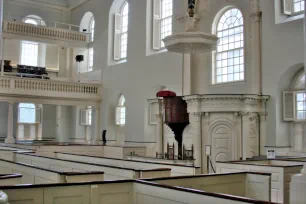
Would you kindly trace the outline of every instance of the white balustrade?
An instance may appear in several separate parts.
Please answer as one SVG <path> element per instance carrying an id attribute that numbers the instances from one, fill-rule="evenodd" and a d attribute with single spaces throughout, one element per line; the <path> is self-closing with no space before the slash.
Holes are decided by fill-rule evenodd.
<path id="1" fill-rule="evenodd" d="M 8 197 L 4 192 L 0 191 L 0 204 L 8 204 Z"/>
<path id="2" fill-rule="evenodd" d="M 28 24 L 20 22 L 10 21 L 3 21 L 3 32 L 16 34 L 35 37 L 46 38 L 56 40 L 69 41 L 88 42 L 89 38 L 89 34 L 80 32 L 74 31 L 58 28 L 49 27 L 37 25 Z"/>
<path id="3" fill-rule="evenodd" d="M 10 94 L 15 95 L 25 95 L 38 96 L 55 97 L 68 98 L 72 98 L 101 99 L 100 90 L 100 84 L 90 84 L 71 82 L 66 82 L 50 80 L 33 79 L 29 79 L 13 77 L 0 77 L 0 93 L 10 95 Z"/>

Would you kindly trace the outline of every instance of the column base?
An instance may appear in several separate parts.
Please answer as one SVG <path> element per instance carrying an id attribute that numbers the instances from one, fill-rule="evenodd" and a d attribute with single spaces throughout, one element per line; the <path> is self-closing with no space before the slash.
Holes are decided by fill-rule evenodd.
<path id="1" fill-rule="evenodd" d="M 10 144 L 14 144 L 15 143 L 15 139 L 13 138 L 6 138 L 5 141 L 5 143 Z"/>

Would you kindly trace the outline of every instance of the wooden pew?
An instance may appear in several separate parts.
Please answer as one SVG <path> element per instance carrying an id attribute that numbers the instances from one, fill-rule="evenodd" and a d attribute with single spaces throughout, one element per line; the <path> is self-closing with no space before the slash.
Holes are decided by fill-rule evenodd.
<path id="1" fill-rule="evenodd" d="M 21 174 L 0 174 L 0 186 L 11 185 L 21 184 L 22 178 L 21 180 L 22 176 Z"/>
<path id="2" fill-rule="evenodd" d="M 48 169 L 53 170 L 68 172 L 97 171 L 101 171 L 105 173 L 104 176 L 105 180 L 117 180 L 130 179 L 149 178 L 162 177 L 166 177 L 170 176 L 171 172 L 171 168 L 129 168 L 121 167 L 114 165 L 107 165 L 85 162 L 79 162 L 71 160 L 65 159 L 61 159 L 49 157 L 30 154 L 20 153 L 16 152 L 16 161 L 33 165 Z"/>
<path id="3" fill-rule="evenodd" d="M 9 203 L 22 203 L 45 204 L 57 203 L 90 204 L 159 204 L 204 204 L 202 203 L 214 204 L 273 204 L 269 202 L 236 196 L 197 190 L 180 187 L 169 186 L 151 182 L 139 180 L 122 180 L 120 181 L 88 182 L 84 183 L 64 184 L 46 184 L 38 185 L 16 186 L 7 186 L 1 187 L 1 190 L 8 195 Z"/>
<path id="4" fill-rule="evenodd" d="M 134 167 L 139 168 L 171 168 L 171 176 L 190 175 L 195 175 L 200 174 L 200 169 L 201 168 L 190 165 L 189 165 L 167 164 L 155 162 L 135 161 L 120 159 L 104 157 L 92 156 L 78 154 L 55 152 L 56 159 L 57 158 L 64 159 L 81 162 L 88 162 L 96 164 L 100 164 L 111 165 L 117 166 L 125 168 L 130 168 Z"/>
<path id="5" fill-rule="evenodd" d="M 62 172 L 54 170 L 47 169 L 31 165 L 2 159 L 0 159 L 0 174 L 6 174 L 17 173 L 22 175 L 21 184 L 34 184 L 55 183 L 59 183 L 76 182 L 92 180 L 92 174 L 94 174 L 96 180 L 104 181 L 104 172 L 89 172 L 87 171 L 70 173 L 72 172 Z"/>
<path id="6" fill-rule="evenodd" d="M 287 204 L 289 203 L 289 196 L 291 176 L 300 172 L 304 165 L 294 163 L 266 160 L 259 160 L 255 161 L 251 160 L 247 160 L 245 161 L 218 162 L 216 163 L 216 167 L 217 173 L 229 173 L 243 171 L 259 172 L 270 173 L 272 174 L 271 192 L 272 202 L 282 203 Z"/>

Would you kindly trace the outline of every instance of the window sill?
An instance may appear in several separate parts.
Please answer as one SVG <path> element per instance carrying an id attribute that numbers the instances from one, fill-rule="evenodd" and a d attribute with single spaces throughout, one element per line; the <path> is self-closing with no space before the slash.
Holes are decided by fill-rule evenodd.
<path id="1" fill-rule="evenodd" d="M 16 124 L 21 125 L 32 125 L 41 124 L 39 123 L 23 123 L 19 122 Z"/>
<path id="2" fill-rule="evenodd" d="M 286 23 L 302 19 L 304 19 L 304 14 L 298 14 L 300 15 L 286 16 L 288 17 L 284 20 L 283 20 L 275 23 L 278 24 Z"/>
<path id="3" fill-rule="evenodd" d="M 165 48 L 159 50 L 155 50 L 151 49 L 147 51 L 146 56 L 156 55 L 159 54 L 164 53 L 169 51 Z"/>
<path id="4" fill-rule="evenodd" d="M 109 66 L 112 66 L 124 63 L 128 62 L 127 61 L 127 59 L 123 59 L 121 60 L 117 60 L 119 61 L 112 60 L 109 62 Z"/>
<path id="5" fill-rule="evenodd" d="M 241 81 L 228 82 L 222 83 L 217 83 L 209 85 L 212 87 L 222 87 L 232 85 L 232 86 L 245 84 L 246 82 L 246 80 L 243 80 Z"/>

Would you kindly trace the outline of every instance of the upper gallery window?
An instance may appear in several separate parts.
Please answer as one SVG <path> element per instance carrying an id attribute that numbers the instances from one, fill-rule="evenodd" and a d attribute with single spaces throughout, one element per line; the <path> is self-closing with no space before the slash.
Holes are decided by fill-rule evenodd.
<path id="1" fill-rule="evenodd" d="M 123 7 L 122 5 L 121 12 L 116 14 L 115 15 L 115 23 L 114 28 L 115 26 L 114 33 L 114 60 L 121 60 L 126 59 L 127 55 L 128 34 L 128 20 L 129 10 L 129 6 L 128 2 L 124 2 Z"/>
<path id="2" fill-rule="evenodd" d="M 20 103 L 18 109 L 18 122 L 21 123 L 29 123 L 31 124 L 36 123 L 36 108 L 35 104 L 27 103 Z"/>
<path id="3" fill-rule="evenodd" d="M 124 126 L 126 122 L 126 101 L 124 96 L 122 94 L 121 97 L 119 99 L 118 105 L 116 109 L 116 125 Z"/>
<path id="4" fill-rule="evenodd" d="M 89 48 L 88 55 L 88 71 L 93 71 L 93 65 L 94 53 L 94 49 L 93 48 Z"/>
<path id="5" fill-rule="evenodd" d="M 90 22 L 89 27 L 90 34 L 91 36 L 90 37 L 91 41 L 94 41 L 95 25 L 95 20 L 93 16 Z"/>
<path id="6" fill-rule="evenodd" d="M 215 66 L 213 83 L 224 83 L 237 81 L 241 81 L 245 79 L 244 56 L 244 27 L 243 16 L 240 10 L 236 8 L 232 8 L 225 11 L 221 16 L 216 26 L 216 33 L 219 38 L 219 44 L 218 44 L 215 56 Z"/>
<path id="7" fill-rule="evenodd" d="M 22 41 L 21 58 L 21 64 L 24 65 L 34 66 L 38 66 L 38 50 L 39 44 L 35 42 L 26 41 Z"/>
<path id="8" fill-rule="evenodd" d="M 288 15 L 296 15 L 301 14 L 304 10 L 304 5 L 305 1 L 303 0 L 281 0 L 283 1 L 283 5 L 284 13 Z"/>
<path id="9" fill-rule="evenodd" d="M 173 5 L 173 0 L 153 0 L 153 49 L 158 50 L 159 50 L 165 46 L 162 40 L 168 36 L 172 34 L 172 25 Z"/>

